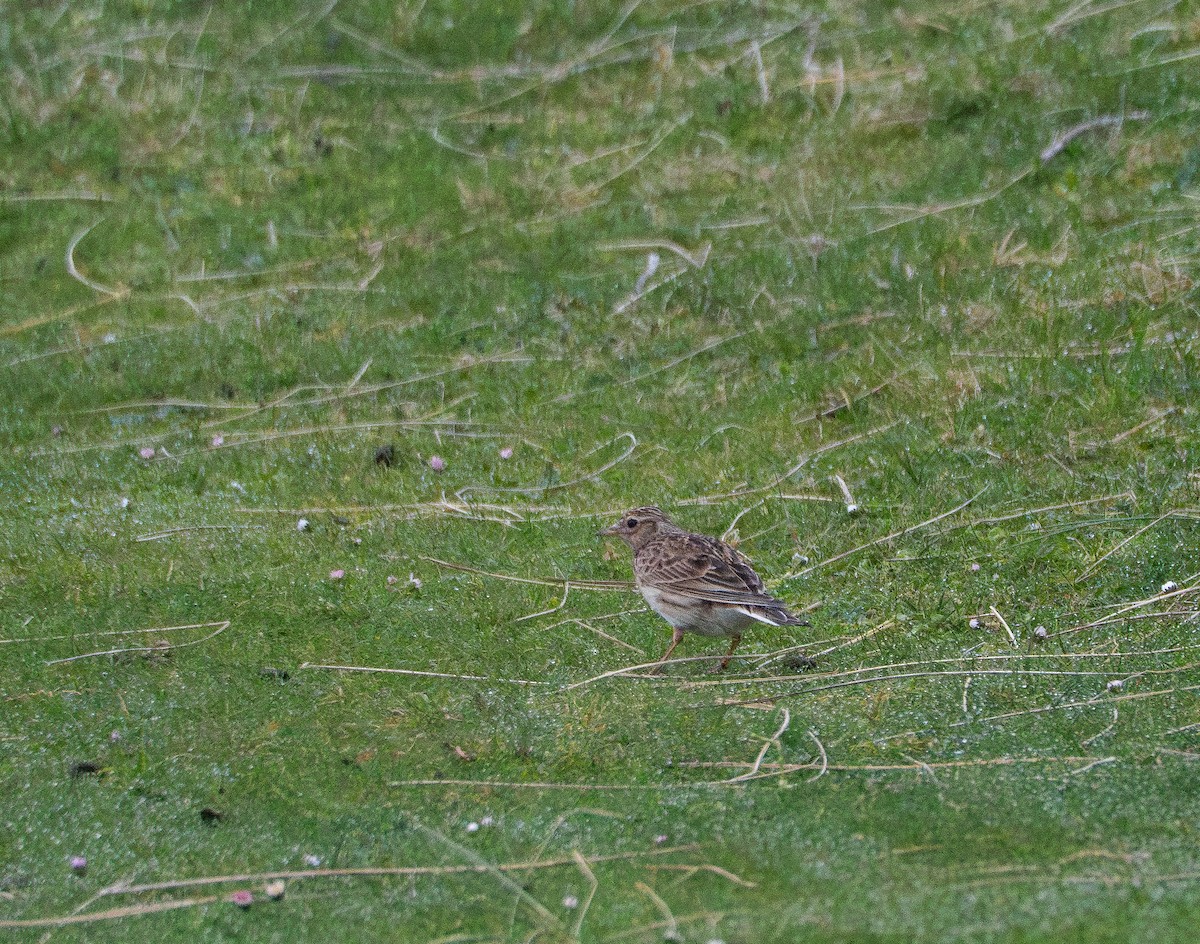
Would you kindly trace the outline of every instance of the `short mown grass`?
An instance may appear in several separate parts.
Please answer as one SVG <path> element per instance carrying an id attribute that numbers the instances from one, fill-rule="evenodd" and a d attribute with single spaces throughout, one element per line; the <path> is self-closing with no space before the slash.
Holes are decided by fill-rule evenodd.
<path id="1" fill-rule="evenodd" d="M 1188 941 L 1200 913 L 1200 699 L 1196 236 L 1200 231 L 1200 11 L 1194 3 L 494 3 L 205 4 L 142 1 L 0 5 L 0 786 L 0 926 L 16 940 L 556 941 Z M 594 536 L 624 507 L 657 502 L 688 527 L 734 540 L 813 626 L 755 632 L 725 676 L 684 660 L 659 678 L 619 670 L 656 659 L 670 632 L 628 589 L 629 555 Z M 271 875 L 316 870 L 270 900 Z M 681 657 L 720 655 L 721 647 L 689 636 Z"/>

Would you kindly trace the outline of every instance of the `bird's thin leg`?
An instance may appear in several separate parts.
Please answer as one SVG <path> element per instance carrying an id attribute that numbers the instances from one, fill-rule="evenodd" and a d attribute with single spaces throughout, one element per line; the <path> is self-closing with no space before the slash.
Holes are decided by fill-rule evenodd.
<path id="1" fill-rule="evenodd" d="M 649 673 L 653 675 L 661 673 L 663 665 L 669 658 L 682 639 L 684 634 L 682 629 L 675 628 L 673 632 L 672 641 L 670 645 Z"/>
<path id="2" fill-rule="evenodd" d="M 728 666 L 731 660 L 732 655 L 739 644 L 741 640 L 741 635 L 737 634 L 732 637 L 729 649 L 716 671 L 724 671 Z"/>

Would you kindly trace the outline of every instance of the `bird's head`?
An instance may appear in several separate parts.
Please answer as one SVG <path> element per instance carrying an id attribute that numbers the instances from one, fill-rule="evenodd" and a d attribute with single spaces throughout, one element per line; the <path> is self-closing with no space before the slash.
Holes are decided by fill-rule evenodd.
<path id="1" fill-rule="evenodd" d="M 646 506 L 625 511 L 614 524 L 598 532 L 600 536 L 611 536 L 620 538 L 630 545 L 635 551 L 664 530 L 679 530 L 659 508 L 652 506 Z"/>

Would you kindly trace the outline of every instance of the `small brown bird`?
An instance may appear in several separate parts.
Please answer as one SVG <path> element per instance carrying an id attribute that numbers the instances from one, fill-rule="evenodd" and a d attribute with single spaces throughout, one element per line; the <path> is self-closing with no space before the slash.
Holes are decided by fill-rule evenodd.
<path id="1" fill-rule="evenodd" d="M 632 547 L 635 584 L 651 608 L 673 626 L 672 642 L 652 671 L 658 672 L 687 632 L 713 637 L 731 637 L 731 644 L 718 670 L 726 669 L 745 629 L 757 622 L 775 626 L 785 625 L 806 626 L 808 622 L 791 614 L 783 603 L 770 595 L 747 557 L 721 540 L 688 532 L 674 524 L 658 507 L 648 506 L 626 511 L 616 523 L 598 533 L 602 536 L 618 536 Z"/>

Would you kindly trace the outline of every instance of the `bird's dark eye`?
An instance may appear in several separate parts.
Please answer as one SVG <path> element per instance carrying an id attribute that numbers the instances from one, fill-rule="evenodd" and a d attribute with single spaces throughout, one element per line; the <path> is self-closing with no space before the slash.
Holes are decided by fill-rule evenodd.
<path id="1" fill-rule="evenodd" d="M 629 529 L 637 528 L 638 523 L 638 518 L 631 517 L 627 520 L 626 524 Z"/>

